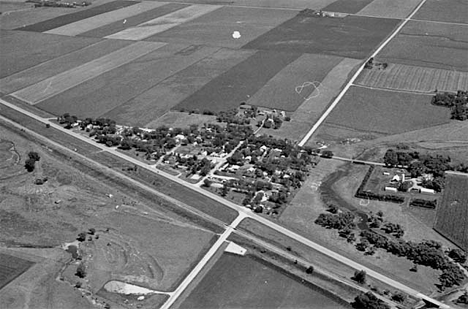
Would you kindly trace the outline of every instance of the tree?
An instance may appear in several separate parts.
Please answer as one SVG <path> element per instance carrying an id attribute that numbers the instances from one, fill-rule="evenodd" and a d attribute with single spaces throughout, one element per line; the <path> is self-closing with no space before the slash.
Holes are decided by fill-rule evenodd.
<path id="1" fill-rule="evenodd" d="M 323 151 L 322 152 L 322 157 L 327 158 L 331 158 L 335 155 L 334 154 L 332 151 L 328 150 L 325 150 Z"/>
<path id="2" fill-rule="evenodd" d="M 82 232 L 78 234 L 77 240 L 81 242 L 86 240 L 86 232 Z"/>
<path id="3" fill-rule="evenodd" d="M 212 185 L 213 181 L 207 178 L 205 178 L 204 181 L 204 186 L 206 187 L 210 187 Z"/>
<path id="4" fill-rule="evenodd" d="M 360 309 L 390 309 L 390 307 L 381 300 L 376 297 L 372 292 L 367 292 L 366 294 L 362 293 L 356 297 L 354 302 L 352 304 L 353 308 Z"/>
<path id="5" fill-rule="evenodd" d="M 367 278 L 367 274 L 366 271 L 362 270 L 358 271 L 356 270 L 353 277 L 351 279 L 361 284 L 363 284 L 365 283 Z"/>
<path id="6" fill-rule="evenodd" d="M 397 293 L 393 294 L 392 299 L 393 300 L 397 302 L 404 303 L 406 299 L 406 295 L 400 292 L 395 292 Z"/>
<path id="7" fill-rule="evenodd" d="M 393 166 L 391 167 L 398 165 L 398 158 L 397 153 L 392 149 L 388 149 L 384 156 L 384 161 L 385 165 L 389 166 Z"/>
<path id="8" fill-rule="evenodd" d="M 466 292 L 460 296 L 456 301 L 456 303 L 461 304 L 468 304 L 468 292 Z"/>
<path id="9" fill-rule="evenodd" d="M 453 249 L 449 251 L 449 257 L 453 259 L 456 262 L 461 264 L 465 263 L 467 259 L 466 255 L 463 251 L 463 250 L 456 248 Z"/>
<path id="10" fill-rule="evenodd" d="M 308 274 L 312 274 L 314 271 L 314 267 L 313 266 L 309 266 L 306 270 L 307 275 Z"/>
<path id="11" fill-rule="evenodd" d="M 80 263 L 77 268 L 75 275 L 81 278 L 87 277 L 86 276 L 86 269 L 83 263 Z"/>
<path id="12" fill-rule="evenodd" d="M 28 172 L 33 172 L 35 168 L 35 162 L 37 162 L 33 159 L 30 158 L 25 161 L 25 167 Z"/>

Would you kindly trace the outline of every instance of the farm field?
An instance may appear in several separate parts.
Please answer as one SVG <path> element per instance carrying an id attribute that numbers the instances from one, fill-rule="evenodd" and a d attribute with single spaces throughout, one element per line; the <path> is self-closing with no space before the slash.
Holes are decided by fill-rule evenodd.
<path id="1" fill-rule="evenodd" d="M 338 105 L 331 113 L 325 122 L 331 124 L 349 128 L 360 131 L 366 131 L 387 134 L 395 134 L 439 125 L 450 122 L 450 110 L 442 107 L 434 106 L 430 104 L 431 96 L 425 95 L 369 89 L 355 86 L 350 88 Z"/>
<path id="2" fill-rule="evenodd" d="M 468 72 L 454 71 L 397 64 L 389 64 L 387 68 L 383 70 L 379 69 L 364 69 L 357 79 L 354 83 L 374 88 L 379 88 L 432 93 L 436 90 L 441 91 L 446 91 L 455 93 L 459 90 L 468 89 Z"/>
<path id="3" fill-rule="evenodd" d="M 228 110 L 236 107 L 242 102 L 246 101 L 268 82 L 272 78 L 286 66 L 295 61 L 300 55 L 296 53 L 277 52 L 267 51 L 259 51 L 244 61 L 238 64 L 205 85 L 195 93 L 181 101 L 174 109 L 179 110 L 209 110 L 213 112 L 217 112 L 223 110 Z"/>
<path id="4" fill-rule="evenodd" d="M 98 27 L 80 34 L 80 36 L 91 37 L 96 37 L 100 38 L 111 35 L 115 33 L 119 32 L 131 27 L 134 27 L 140 24 L 156 18 L 190 6 L 188 4 L 176 3 L 168 3 L 158 7 L 127 18 L 125 23 L 121 20 Z"/>
<path id="5" fill-rule="evenodd" d="M 353 1 L 345 0 L 338 0 L 321 9 L 324 11 L 329 12 L 338 12 L 354 14 L 358 12 L 363 8 L 376 0 L 351 0 Z"/>
<path id="6" fill-rule="evenodd" d="M 182 304 L 179 308 L 252 308 L 305 308 L 318 309 L 347 308 L 322 294 L 311 286 L 305 285 L 298 280 L 277 268 L 257 258 L 247 256 L 243 257 L 230 254 L 223 254 L 213 267 Z"/>
<path id="7" fill-rule="evenodd" d="M 8 284 L 8 283 L 12 281 L 30 268 L 35 263 L 30 261 L 26 260 L 13 256 L 1 253 L 0 254 L 0 290 Z"/>
<path id="8" fill-rule="evenodd" d="M 145 39 L 151 41 L 177 43 L 202 44 L 212 46 L 219 46 L 237 49 L 289 19 L 293 18 L 298 12 L 291 10 L 270 10 L 254 8 L 236 7 L 225 6 L 197 18 L 180 24 L 166 31 L 156 34 Z M 237 31 L 241 34 L 240 38 L 235 39 L 232 37 L 233 31 Z M 157 22 L 158 28 L 161 23 Z"/>
<path id="9" fill-rule="evenodd" d="M 468 25 L 453 24 L 435 23 L 419 21 L 409 21 L 401 31 L 381 52 L 376 59 L 382 62 L 394 63 L 458 71 L 468 71 L 468 59 L 467 55 L 468 45 Z"/>
<path id="10" fill-rule="evenodd" d="M 184 112 L 173 111 L 169 111 L 163 115 L 159 118 L 151 122 L 146 124 L 145 127 L 152 128 L 156 128 L 162 126 L 174 127 L 174 128 L 178 127 L 181 128 L 193 125 L 203 126 L 204 123 L 215 123 L 219 124 L 216 119 L 216 116 L 211 115 L 195 114 L 191 114 Z"/>
<path id="11" fill-rule="evenodd" d="M 379 19 L 366 17 L 352 16 L 341 18 L 313 17 L 307 17 L 299 15 L 287 21 L 247 44 L 242 48 L 253 49 L 260 49 L 307 53 L 313 53 L 333 55 L 360 59 L 364 58 L 389 34 L 399 21 L 392 19 Z"/>
<path id="12" fill-rule="evenodd" d="M 0 44 L 2 47 L 2 57 L 0 57 L 0 79 L 10 75 L 29 68 L 67 53 L 75 51 L 100 41 L 99 39 L 91 38 L 73 38 L 69 37 L 35 33 L 18 31 L 0 30 Z M 31 57 L 31 51 L 30 46 L 34 46 L 34 57 Z"/>
<path id="13" fill-rule="evenodd" d="M 442 203 L 438 209 L 437 214 L 435 229 L 454 243 L 468 252 L 468 177 L 460 175 L 446 174 L 446 184 L 443 195 Z"/>
<path id="14" fill-rule="evenodd" d="M 444 1 L 432 0 L 428 0 L 415 15 L 414 19 L 437 21 L 449 22 L 458 23 L 463 23 L 468 24 L 468 17 L 466 13 L 468 10 L 468 3 L 463 0 L 448 0 Z"/>
<path id="15" fill-rule="evenodd" d="M 178 2 L 187 3 L 202 4 L 211 3 L 221 5 L 232 5 L 252 7 L 271 8 L 276 9 L 280 8 L 295 9 L 300 10 L 305 8 L 318 9 L 322 8 L 337 0 L 315 0 L 312 2 L 309 0 L 296 0 L 292 1 L 288 0 L 218 0 L 188 0 L 190 1 L 182 0 L 168 0 L 164 2 Z"/>
<path id="16" fill-rule="evenodd" d="M 395 18 L 402 19 L 407 17 L 416 7 L 422 0 L 394 0 L 390 2 L 385 0 L 374 0 L 359 11 L 357 15 L 378 17 L 383 18 Z"/>

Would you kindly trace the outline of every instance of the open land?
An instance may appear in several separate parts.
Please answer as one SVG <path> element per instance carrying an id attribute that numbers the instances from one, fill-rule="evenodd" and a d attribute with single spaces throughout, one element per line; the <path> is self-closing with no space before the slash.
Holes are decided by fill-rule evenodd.
<path id="1" fill-rule="evenodd" d="M 459 90 L 464 89 L 468 89 L 468 72 L 455 71 L 421 67 L 397 64 L 389 64 L 387 68 L 383 69 L 364 69 L 355 83 L 373 88 L 380 88 L 420 92 L 446 91 L 455 93 Z"/>
<path id="2" fill-rule="evenodd" d="M 443 1 L 433 0 L 428 0 L 415 15 L 414 18 L 424 20 L 437 21 L 459 23 L 463 23 L 468 24 L 468 17 L 466 13 L 468 9 L 468 2 L 461 0 L 449 0 Z"/>
<path id="3" fill-rule="evenodd" d="M 362 9 L 374 1 L 375 0 L 354 0 L 350 1 L 346 0 L 339 0 L 334 2 L 323 8 L 322 9 L 323 11 L 332 12 L 338 12 L 354 14 L 359 12 Z"/>
<path id="4" fill-rule="evenodd" d="M 446 184 L 442 201 L 440 207 L 438 208 L 435 229 L 453 242 L 458 246 L 468 252 L 468 176 L 450 174 L 446 176 Z"/>
<path id="5" fill-rule="evenodd" d="M 392 30 L 397 24 L 399 20 L 389 19 L 383 19 L 353 16 L 349 16 L 342 18 L 320 17 L 310 17 L 298 15 L 266 33 L 258 38 L 243 46 L 243 48 L 252 49 L 260 49 L 307 53 L 315 53 L 347 57 L 361 59 L 366 57 Z"/>
<path id="6" fill-rule="evenodd" d="M 382 51 L 376 58 L 377 60 L 390 63 L 396 63 L 449 70 L 462 71 L 468 71 L 468 58 L 467 54 L 468 46 L 468 25 L 453 24 L 435 23 L 419 21 L 409 21 L 402 30 Z"/>
<path id="7" fill-rule="evenodd" d="M 425 128 L 450 122 L 450 111 L 446 108 L 430 105 L 431 96 L 408 93 L 375 90 L 359 87 L 351 87 L 326 121 L 328 123 L 363 131 L 374 132 L 388 134 L 393 134 Z"/>
<path id="8" fill-rule="evenodd" d="M 407 17 L 416 7 L 422 0 L 394 0 L 390 2 L 385 0 L 374 0 L 357 13 L 357 15 L 377 17 L 384 18 L 395 18 L 402 19 Z"/>
<path id="9" fill-rule="evenodd" d="M 293 308 L 345 308 L 333 301 L 312 288 L 289 275 L 256 258 L 250 257 L 242 257 L 230 254 L 224 254 L 180 307 L 181 308 Z"/>

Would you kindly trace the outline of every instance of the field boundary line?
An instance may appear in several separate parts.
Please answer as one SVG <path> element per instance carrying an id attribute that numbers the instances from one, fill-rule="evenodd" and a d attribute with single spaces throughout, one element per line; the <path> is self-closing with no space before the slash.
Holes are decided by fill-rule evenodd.
<path id="1" fill-rule="evenodd" d="M 394 88 L 388 88 L 376 87 L 359 84 L 353 84 L 352 86 L 356 87 L 369 89 L 373 90 L 377 90 L 391 92 L 396 92 L 412 94 L 431 95 L 433 95 L 437 92 L 433 91 L 413 91 L 400 89 Z"/>
<path id="2" fill-rule="evenodd" d="M 408 17 L 403 20 L 402 22 L 384 42 L 368 57 L 363 62 L 356 72 L 351 78 L 342 90 L 329 107 L 322 115 L 313 126 L 309 131 L 298 144 L 300 146 L 304 146 L 310 138 L 333 110 L 337 105 L 348 90 L 352 86 L 354 82 L 363 70 L 366 64 L 370 59 L 375 57 L 401 30 L 411 19 L 426 2 L 428 0 L 422 0 L 419 4 Z"/>

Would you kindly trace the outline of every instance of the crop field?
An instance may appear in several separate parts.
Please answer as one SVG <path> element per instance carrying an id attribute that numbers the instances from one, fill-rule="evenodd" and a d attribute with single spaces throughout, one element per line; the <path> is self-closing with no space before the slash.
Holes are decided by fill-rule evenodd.
<path id="1" fill-rule="evenodd" d="M 139 2 L 133 1 L 129 1 L 124 0 L 120 1 L 115 1 L 92 7 L 72 13 L 64 15 L 58 17 L 22 27 L 17 28 L 16 30 L 39 32 L 43 32 L 69 24 L 76 22 L 80 20 L 88 18 L 111 11 L 137 4 Z"/>
<path id="2" fill-rule="evenodd" d="M 383 70 L 375 69 L 364 69 L 355 83 L 374 88 L 379 88 L 401 90 L 420 92 L 434 92 L 435 90 L 442 91 L 456 92 L 463 89 L 468 89 L 468 72 L 454 71 L 431 68 L 420 67 L 397 64 L 389 64 L 387 68 Z"/>
<path id="3" fill-rule="evenodd" d="M 378 17 L 383 18 L 395 18 L 402 19 L 407 17 L 416 7 L 422 0 L 395 0 L 391 1 L 381 0 L 374 0 L 357 13 L 357 15 Z"/>
<path id="4" fill-rule="evenodd" d="M 2 78 L 55 58 L 80 49 L 100 41 L 99 39 L 91 38 L 73 38 L 69 37 L 18 31 L 10 31 L 2 30 L 0 33 L 0 44 L 2 47 L 2 53 L 0 59 L 0 78 Z M 31 50 L 31 46 L 34 46 L 34 51 Z"/>
<path id="5" fill-rule="evenodd" d="M 212 3 L 222 5 L 232 5 L 252 7 L 270 8 L 274 8 L 278 9 L 280 8 L 295 9 L 300 10 L 306 8 L 316 9 L 320 9 L 332 3 L 337 0 L 316 0 L 312 1 L 308 0 L 296 0 L 292 1 L 288 0 L 214 0 L 188 0 L 190 1 L 182 0 L 168 0 L 164 2 L 177 2 L 188 3 L 201 4 Z"/>
<path id="6" fill-rule="evenodd" d="M 441 205 L 438 208 L 435 229 L 458 246 L 468 252 L 468 177 L 460 175 L 446 174 L 446 184 Z"/>
<path id="7" fill-rule="evenodd" d="M 290 10 L 268 10 L 255 8 L 233 7 L 226 6 L 206 14 L 190 21 L 182 23 L 168 30 L 147 38 L 145 40 L 151 41 L 177 43 L 202 44 L 213 46 L 219 46 L 237 49 L 289 19 L 293 18 L 298 12 Z M 235 40 L 232 36 L 233 31 L 238 31 L 241 36 Z M 162 24 L 158 22 L 158 27 Z"/>
<path id="8" fill-rule="evenodd" d="M 62 15 L 65 15 L 70 13 L 69 9 L 61 9 L 50 7 L 42 7 L 28 10 L 23 10 L 14 12 L 10 12 L 7 14 L 2 14 L 0 17 L 0 29 L 5 30 L 12 30 L 20 27 L 24 27 L 28 25 L 37 23 L 42 22 L 46 20 L 52 19 Z"/>
<path id="9" fill-rule="evenodd" d="M 177 110 L 197 110 L 202 111 L 206 109 L 216 112 L 223 110 L 228 110 L 238 106 L 242 102 L 247 100 L 261 88 L 282 69 L 297 59 L 300 55 L 296 53 L 287 53 L 264 51 L 258 51 L 258 52 L 211 81 L 193 94 L 174 107 Z"/>
<path id="10" fill-rule="evenodd" d="M 325 123 L 327 123 L 350 128 L 361 131 L 365 131 L 389 134 L 395 134 L 415 130 L 447 123 L 450 121 L 450 110 L 442 107 L 434 106 L 430 103 L 431 97 L 427 95 L 423 95 L 399 92 L 375 90 L 359 87 L 351 87 L 337 106 L 331 113 Z"/>
<path id="11" fill-rule="evenodd" d="M 389 34 L 399 21 L 394 19 L 379 19 L 366 17 L 352 16 L 341 18 L 311 17 L 297 16 L 287 21 L 247 44 L 242 47 L 244 48 L 261 49 L 293 52 L 326 54 L 360 59 L 364 58 Z"/>
<path id="12" fill-rule="evenodd" d="M 113 22 L 93 29 L 80 34 L 80 36 L 91 37 L 96 37 L 101 38 L 107 36 L 109 36 L 113 34 L 138 25 L 148 21 L 173 12 L 185 8 L 189 6 L 186 4 L 170 3 L 158 7 L 153 9 L 148 10 L 141 13 L 124 19 L 125 23 L 122 20 Z"/>
<path id="13" fill-rule="evenodd" d="M 468 3 L 463 0 L 446 0 L 442 1 L 436 0 L 428 0 L 415 15 L 413 19 L 449 22 L 458 23 L 463 23 L 468 24 Z"/>
<path id="14" fill-rule="evenodd" d="M 302 308 L 319 309 L 346 308 L 317 291 L 310 285 L 306 285 L 275 267 L 257 258 L 236 256 L 231 254 L 223 254 L 213 267 L 181 305 L 180 308 L 194 309 L 203 308 Z"/>
<path id="15" fill-rule="evenodd" d="M 345 0 L 339 0 L 334 2 L 323 8 L 322 9 L 323 11 L 332 12 L 338 12 L 354 14 L 358 12 L 363 8 L 376 0 L 351 0 L 353 1 Z"/>
<path id="16" fill-rule="evenodd" d="M 0 253 L 0 290 L 13 280 L 30 268 L 34 263 L 17 257 Z"/>
<path id="17" fill-rule="evenodd" d="M 412 21 L 407 23 L 401 31 L 382 51 L 376 58 L 380 61 L 391 63 L 397 63 L 418 66 L 452 70 L 459 71 L 468 71 L 467 51 L 468 49 L 468 25 L 436 23 L 418 21 Z"/>

